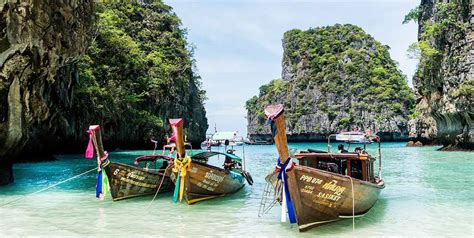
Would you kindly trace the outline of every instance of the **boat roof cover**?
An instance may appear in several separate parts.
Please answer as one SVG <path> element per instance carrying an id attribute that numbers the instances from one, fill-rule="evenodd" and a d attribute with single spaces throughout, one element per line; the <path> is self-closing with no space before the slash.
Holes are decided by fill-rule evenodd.
<path id="1" fill-rule="evenodd" d="M 206 152 L 199 153 L 192 156 L 191 159 L 206 159 L 213 156 L 217 155 L 221 155 L 229 157 L 233 160 L 239 161 L 243 160 L 241 158 L 233 154 L 224 153 L 220 152 L 210 152 L 206 151 Z"/>
<path id="2" fill-rule="evenodd" d="M 343 133 L 336 134 L 336 141 L 344 141 L 350 143 L 355 143 L 370 144 L 371 142 L 370 137 L 366 134 L 362 132 L 341 132 Z"/>
<path id="3" fill-rule="evenodd" d="M 212 140 L 230 140 L 235 138 L 237 134 L 237 132 L 235 131 L 231 131 L 229 132 L 217 132 L 212 136 Z"/>

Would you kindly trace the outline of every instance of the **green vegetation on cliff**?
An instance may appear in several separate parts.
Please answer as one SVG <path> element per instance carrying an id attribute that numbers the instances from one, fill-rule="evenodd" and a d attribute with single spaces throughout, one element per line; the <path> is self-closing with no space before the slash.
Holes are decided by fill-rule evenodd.
<path id="1" fill-rule="evenodd" d="M 425 91 L 420 94 L 427 94 L 430 89 L 431 78 L 441 78 L 442 61 L 447 58 L 443 54 L 446 48 L 452 42 L 462 42 L 466 37 L 466 33 L 472 22 L 466 21 L 471 13 L 469 7 L 469 0 L 454 0 L 449 2 L 435 2 L 430 8 L 435 9 L 432 13 L 423 15 L 422 5 L 410 11 L 405 18 L 403 23 L 407 23 L 412 20 L 418 22 L 423 26 L 419 34 L 420 40 L 410 45 L 408 51 L 410 56 L 420 60 L 415 78 L 423 84 L 418 88 Z M 472 98 L 474 94 L 474 89 L 472 86 L 474 83 L 474 79 L 468 79 L 469 82 L 462 83 L 462 89 L 454 91 L 451 96 L 458 97 Z M 448 58 L 450 65 L 459 65 L 459 61 L 463 58 L 459 55 L 453 55 Z"/>
<path id="2" fill-rule="evenodd" d="M 359 27 L 352 25 L 338 25 L 314 28 L 304 31 L 298 29 L 290 30 L 284 34 L 283 45 L 284 49 L 282 79 L 273 80 L 267 85 L 260 87 L 260 94 L 248 100 L 246 104 L 249 120 L 249 134 L 263 134 L 265 117 L 261 112 L 265 105 L 272 103 L 284 103 L 290 131 L 296 134 L 301 133 L 314 133 L 325 134 L 353 127 L 378 131 L 406 133 L 406 123 L 414 101 L 412 91 L 408 86 L 404 75 L 397 69 L 396 62 L 390 58 L 387 46 L 381 44 L 366 33 Z"/>
<path id="3" fill-rule="evenodd" d="M 410 137 L 429 143 L 441 143 L 450 149 L 454 148 L 473 149 L 474 145 L 472 138 L 473 133 L 472 124 L 474 117 L 474 59 L 472 51 L 474 44 L 473 37 L 474 31 L 473 18 L 473 5 L 471 0 L 433 1 L 423 0 L 418 7 L 410 11 L 405 18 L 404 24 L 412 20 L 419 23 L 418 41 L 412 44 L 408 50 L 410 56 L 419 59 L 417 71 L 413 79 L 417 101 L 416 109 L 417 113 L 410 123 Z"/>
<path id="4" fill-rule="evenodd" d="M 186 31 L 182 29 L 180 19 L 170 10 L 172 8 L 156 0 L 148 3 L 116 2 L 97 4 L 97 34 L 88 51 L 79 64 L 80 70 L 79 84 L 76 88 L 74 101 L 75 111 L 81 112 L 80 120 L 87 123 L 99 123 L 105 126 L 106 134 L 116 145 L 139 143 L 155 135 L 162 143 L 168 127 L 167 117 L 184 117 L 188 140 L 196 142 L 203 140 L 208 126 L 203 105 L 205 93 L 201 88 L 200 77 L 193 72 L 193 64 L 192 51 L 186 41 Z"/>

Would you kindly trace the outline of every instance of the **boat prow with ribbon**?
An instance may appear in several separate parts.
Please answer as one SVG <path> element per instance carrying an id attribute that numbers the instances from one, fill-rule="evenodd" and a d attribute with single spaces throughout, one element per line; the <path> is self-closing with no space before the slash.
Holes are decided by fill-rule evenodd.
<path id="1" fill-rule="evenodd" d="M 264 110 L 270 121 L 272 131 L 280 158 L 276 170 L 267 176 L 267 181 L 273 185 L 281 196 L 277 198 L 282 204 L 282 221 L 286 221 L 287 213 L 292 224 L 297 222 L 300 232 L 322 224 L 338 220 L 342 218 L 352 218 L 363 215 L 369 211 L 375 204 L 381 191 L 385 186 L 381 176 L 380 139 L 360 132 L 344 133 L 330 136 L 328 141 L 330 145 L 330 139 L 334 137 L 339 141 L 343 141 L 349 144 L 360 144 L 364 147 L 356 147 L 353 153 L 347 152 L 342 148 L 339 153 L 332 153 L 329 146 L 328 152 L 308 149 L 295 155 L 299 163 L 295 164 L 289 156 L 286 137 L 283 107 L 281 104 L 276 106 L 269 106 Z M 373 157 L 366 152 L 366 144 L 372 143 L 374 139 L 378 144 L 378 159 Z M 379 159 L 378 175 L 374 176 L 374 162 Z"/>
<path id="2" fill-rule="evenodd" d="M 100 126 L 96 125 L 89 127 L 90 140 L 86 155 L 87 158 L 92 158 L 94 153 L 93 148 L 95 147 L 97 152 L 99 168 L 98 171 L 98 178 L 96 196 L 102 200 L 109 189 L 113 200 L 115 201 L 139 196 L 152 195 L 156 193 L 159 188 L 159 192 L 168 192 L 172 190 L 173 186 L 169 176 L 171 172 L 171 168 L 167 170 L 170 158 L 164 155 L 144 155 L 134 159 L 134 165 L 115 162 L 109 160 L 107 152 L 104 151 L 101 138 Z"/>
<path id="3" fill-rule="evenodd" d="M 197 202 L 237 192 L 244 187 L 244 180 L 247 180 L 249 184 L 253 183 L 249 173 L 244 170 L 242 166 L 242 159 L 234 154 L 232 150 L 227 153 L 217 152 L 202 152 L 189 157 L 184 150 L 184 145 L 183 124 L 182 119 L 170 119 L 170 123 L 172 127 L 176 127 L 177 135 L 176 143 L 177 153 L 177 159 L 174 160 L 173 172 L 171 178 L 175 183 L 175 189 L 173 198 L 174 202 L 182 201 L 184 197 L 189 205 Z M 210 164 L 209 159 L 216 158 L 222 158 L 224 163 L 222 167 Z"/>

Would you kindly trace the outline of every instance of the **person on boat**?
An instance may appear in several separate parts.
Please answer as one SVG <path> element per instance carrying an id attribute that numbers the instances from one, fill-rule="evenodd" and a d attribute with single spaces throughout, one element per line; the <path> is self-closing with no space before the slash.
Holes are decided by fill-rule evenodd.
<path id="1" fill-rule="evenodd" d="M 212 147 L 210 146 L 212 146 L 211 141 L 210 137 L 209 139 L 208 137 L 207 144 L 207 148 L 206 146 L 207 150 L 207 151 L 211 152 Z"/>
<path id="2" fill-rule="evenodd" d="M 343 144 L 339 144 L 338 147 L 338 153 L 347 153 L 348 151 L 344 149 L 344 145 Z"/>
<path id="3" fill-rule="evenodd" d="M 228 156 L 225 157 L 224 165 L 224 169 L 229 170 L 233 168 L 234 166 L 235 168 L 235 162 Z"/>
<path id="4" fill-rule="evenodd" d="M 339 162 L 339 168 L 341 168 L 340 173 L 343 175 L 347 174 L 346 173 L 347 166 L 346 161 L 345 159 L 340 159 Z M 338 153 L 347 153 L 348 151 L 344 149 L 344 145 L 343 144 L 339 144 L 338 147 Z"/>

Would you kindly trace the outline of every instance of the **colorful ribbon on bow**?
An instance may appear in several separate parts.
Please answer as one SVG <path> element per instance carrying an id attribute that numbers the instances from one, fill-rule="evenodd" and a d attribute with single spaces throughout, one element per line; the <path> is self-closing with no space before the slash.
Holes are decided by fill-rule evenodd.
<path id="1" fill-rule="evenodd" d="M 100 165 L 98 169 L 97 181 L 96 186 L 96 197 L 99 199 L 103 200 L 109 190 L 109 181 L 107 175 L 103 170 L 104 168 L 110 164 L 110 162 L 108 159 L 108 154 L 109 153 L 105 152 L 105 157 L 99 159 L 101 160 Z"/>
<path id="2" fill-rule="evenodd" d="M 189 156 L 185 156 L 184 159 L 180 160 L 176 158 L 174 161 L 174 165 L 173 170 L 174 173 L 177 173 L 175 185 L 175 188 L 173 196 L 173 200 L 175 203 L 178 202 L 178 198 L 179 198 L 179 202 L 181 202 L 183 197 L 185 182 L 185 178 L 187 174 L 187 172 L 190 167 L 191 162 L 191 158 Z"/>
<path id="3" fill-rule="evenodd" d="M 93 130 L 91 129 L 89 130 L 87 130 L 87 132 L 89 135 L 89 140 L 87 148 L 85 154 L 85 158 L 87 158 L 92 159 L 94 155 L 94 151 L 93 138 Z"/>
<path id="4" fill-rule="evenodd" d="M 282 202 L 282 221 L 286 221 L 286 212 L 288 212 L 290 223 L 296 223 L 296 217 L 289 190 L 288 187 L 287 176 L 287 172 L 293 169 L 293 168 L 296 164 L 297 163 L 293 162 L 291 158 L 289 158 L 282 164 L 280 159 L 279 157 L 277 161 L 276 172 L 278 172 L 278 180 L 282 180 L 284 187 L 283 185 Z"/>

